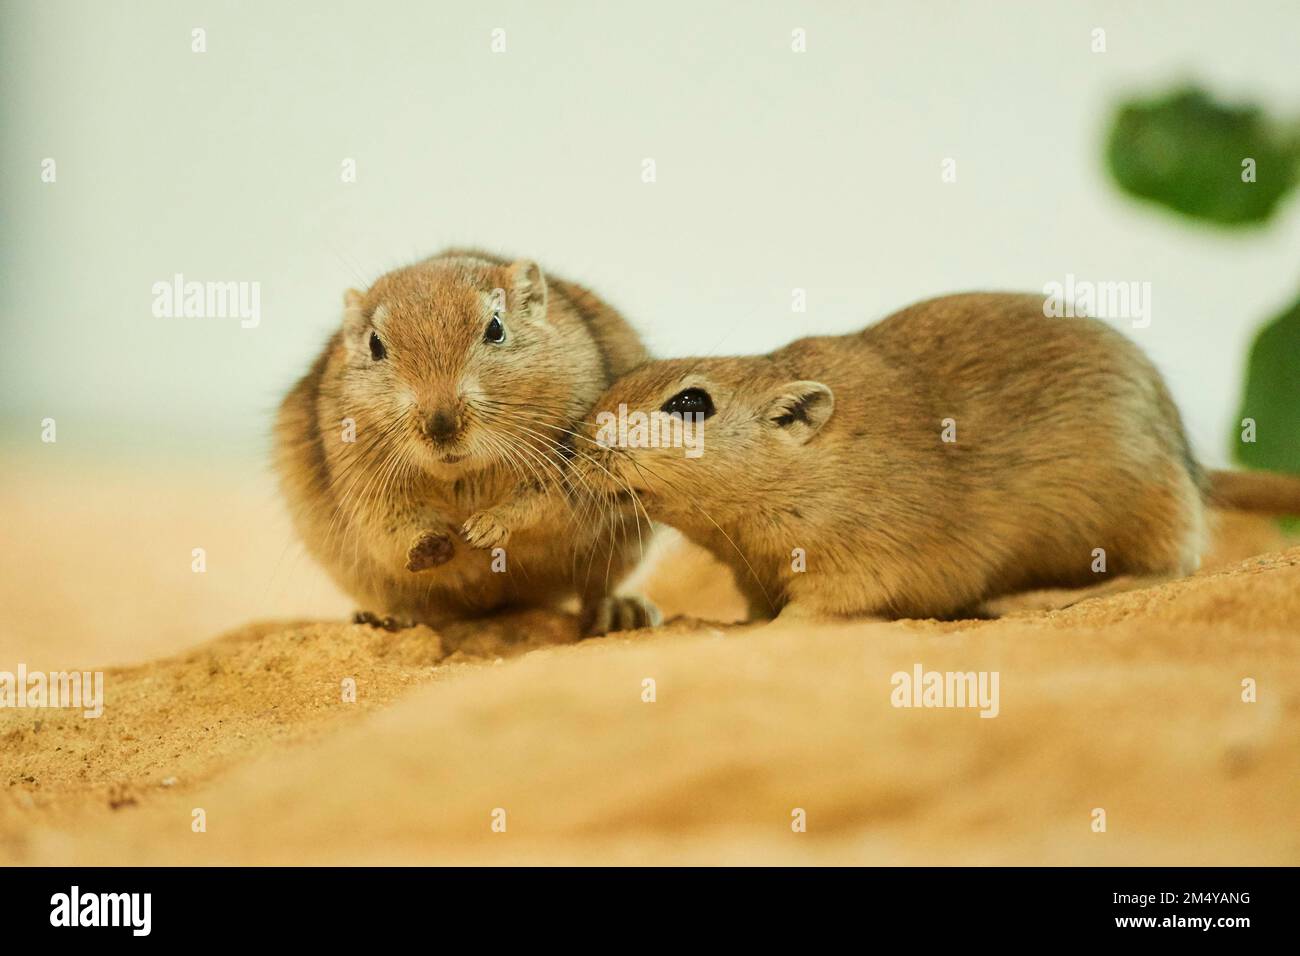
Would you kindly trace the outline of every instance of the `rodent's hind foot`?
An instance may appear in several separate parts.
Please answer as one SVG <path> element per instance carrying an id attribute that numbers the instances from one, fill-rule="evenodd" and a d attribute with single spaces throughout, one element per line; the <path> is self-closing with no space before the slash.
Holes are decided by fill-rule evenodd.
<path id="1" fill-rule="evenodd" d="M 407 555 L 406 570 L 416 572 L 439 566 L 451 560 L 454 555 L 454 545 L 450 535 L 444 532 L 423 532 L 412 544 Z"/>
<path id="2" fill-rule="evenodd" d="M 582 631 L 585 636 L 599 636 L 612 632 L 659 626 L 662 621 L 661 611 L 651 602 L 638 596 L 625 595 L 621 596 L 606 596 L 584 606 L 582 614 Z"/>
<path id="3" fill-rule="evenodd" d="M 352 623 L 370 626 L 376 628 L 394 632 L 416 626 L 414 622 L 405 619 L 401 619 L 391 616 L 380 617 L 369 611 L 356 611 L 352 618 Z"/>
<path id="4" fill-rule="evenodd" d="M 504 545 L 509 539 L 511 532 L 491 511 L 479 511 L 470 516 L 462 527 L 462 534 L 474 548 L 487 549 Z"/>

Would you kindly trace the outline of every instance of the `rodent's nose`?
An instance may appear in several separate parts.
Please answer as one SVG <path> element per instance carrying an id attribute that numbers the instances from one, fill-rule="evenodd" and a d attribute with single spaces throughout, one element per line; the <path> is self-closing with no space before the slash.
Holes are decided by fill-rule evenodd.
<path id="1" fill-rule="evenodd" d="M 458 414 L 454 410 L 446 409 L 439 409 L 429 416 L 425 423 L 425 430 L 427 435 L 436 441 L 444 441 L 454 436 L 460 430 L 460 422 Z"/>

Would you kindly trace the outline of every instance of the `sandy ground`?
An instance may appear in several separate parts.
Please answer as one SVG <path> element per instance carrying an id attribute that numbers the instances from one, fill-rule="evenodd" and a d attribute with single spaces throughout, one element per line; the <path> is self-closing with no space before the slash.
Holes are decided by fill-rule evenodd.
<path id="1" fill-rule="evenodd" d="M 1225 518 L 1204 572 L 1185 580 L 1119 593 L 1032 595 L 1006 603 L 1001 620 L 805 627 L 728 625 L 739 609 L 724 573 L 701 553 L 665 541 L 644 586 L 677 619 L 660 629 L 577 643 L 570 617 L 539 612 L 436 632 L 422 627 L 394 635 L 340 622 L 350 607 L 294 546 L 267 481 L 128 465 L 71 469 L 67 460 L 8 461 L 0 491 L 6 526 L 0 586 L 7 613 L 0 634 L 0 670 L 106 668 L 106 711 L 96 720 L 68 710 L 0 710 L 0 863 L 1041 863 L 1300 864 L 1300 554 L 1268 522 Z M 895 709 L 890 677 L 919 663 L 927 670 L 999 672 L 1000 715 L 984 720 L 972 709 Z M 191 548 L 206 548 L 208 571 L 192 573 Z M 1242 680 L 1256 681 L 1258 702 L 1242 702 Z M 356 702 L 342 700 L 346 678 L 356 681 Z M 1106 832 L 1093 832 L 1095 809 L 1105 810 Z M 806 833 L 791 829 L 796 809 L 806 814 Z M 194 810 L 202 809 L 207 829 L 194 832 Z"/>

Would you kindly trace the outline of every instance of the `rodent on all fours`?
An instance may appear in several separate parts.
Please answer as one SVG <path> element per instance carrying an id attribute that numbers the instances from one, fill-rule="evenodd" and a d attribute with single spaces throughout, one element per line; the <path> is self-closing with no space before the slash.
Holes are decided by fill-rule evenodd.
<path id="1" fill-rule="evenodd" d="M 453 250 L 382 276 L 364 292 L 347 291 L 343 321 L 309 371 L 283 400 L 276 426 L 276 466 L 297 530 L 311 552 L 363 609 L 357 619 L 394 625 L 437 624 L 506 607 L 553 606 L 576 595 L 587 633 L 646 625 L 658 619 L 652 606 L 635 597 L 613 597 L 611 590 L 639 559 L 637 516 L 626 503 L 608 502 L 582 516 L 555 487 L 565 487 L 573 430 L 585 419 L 594 400 L 615 378 L 648 357 L 634 331 L 616 311 L 582 286 L 542 274 L 535 262 L 506 260 L 480 252 Z M 493 516 L 528 526 L 506 542 L 507 531 Z"/>
<path id="2" fill-rule="evenodd" d="M 704 423 L 690 455 L 673 447 L 623 447 L 589 423 L 587 433 L 598 464 L 575 462 L 588 479 L 635 491 L 652 518 L 674 526 L 729 565 L 755 616 L 952 617 L 976 611 L 987 598 L 1036 586 L 1086 586 L 1107 575 L 1175 575 L 1195 570 L 1203 546 L 1206 502 L 1252 510 L 1300 511 L 1300 479 L 1276 475 L 1203 472 L 1190 453 L 1178 411 L 1155 368 L 1132 342 L 1097 320 L 1045 317 L 1041 296 L 990 293 L 946 296 L 911 306 L 856 334 L 801 339 L 766 356 L 657 361 L 633 370 L 596 401 L 592 416 L 663 412 L 701 415 Z"/>

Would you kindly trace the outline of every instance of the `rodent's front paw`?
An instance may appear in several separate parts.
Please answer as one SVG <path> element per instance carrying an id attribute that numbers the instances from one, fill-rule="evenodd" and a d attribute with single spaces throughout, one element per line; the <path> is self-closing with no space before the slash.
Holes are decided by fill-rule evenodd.
<path id="1" fill-rule="evenodd" d="M 417 538 L 408 551 L 406 565 L 407 570 L 417 572 L 438 566 L 451 560 L 454 555 L 454 544 L 450 535 L 444 532 L 425 532 Z"/>
<path id="2" fill-rule="evenodd" d="M 510 536 L 510 529 L 503 524 L 489 511 L 482 511 L 471 515 L 462 528 L 462 532 L 467 541 L 476 548 L 487 549 L 504 545 Z"/>

